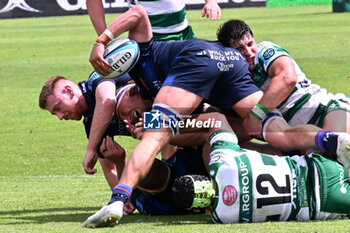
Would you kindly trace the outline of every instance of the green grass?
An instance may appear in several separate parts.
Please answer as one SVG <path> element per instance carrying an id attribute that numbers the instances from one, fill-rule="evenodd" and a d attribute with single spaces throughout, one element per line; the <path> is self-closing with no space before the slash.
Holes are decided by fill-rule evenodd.
<path id="1" fill-rule="evenodd" d="M 86 148 L 86 142 L 82 122 L 63 122 L 38 108 L 38 95 L 44 82 L 53 75 L 60 74 L 68 77 L 77 82 L 86 79 L 92 70 L 88 60 L 92 45 L 96 37 L 88 16 L 80 16 L 0 20 L 0 153 L 1 157 L 0 170 L 0 232 L 87 232 L 92 230 L 83 229 L 79 226 L 87 217 L 98 210 L 103 202 L 108 201 L 110 192 L 99 166 L 97 175 L 89 176 L 84 174 L 81 164 Z M 331 6 L 309 6 L 305 7 L 291 7 L 224 9 L 222 21 L 213 22 L 200 18 L 200 11 L 188 11 L 188 18 L 198 37 L 215 40 L 215 31 L 221 23 L 231 18 L 239 18 L 248 22 L 254 31 L 257 41 L 270 40 L 288 49 L 306 74 L 315 82 L 334 92 L 343 92 L 349 95 L 350 63 L 350 20 L 349 13 L 332 13 Z M 211 224 L 210 215 L 148 217 L 136 214 L 122 219 L 121 224 L 113 229 L 100 229 L 93 232 L 134 232 L 140 230 L 144 232 L 222 232 L 230 231 L 243 232 L 343 232 L 348 231 L 349 220 L 338 221 L 295 223 L 275 223 L 220 225 Z M 122 137 L 117 140 L 130 152 L 137 141 L 128 138 Z M 116 15 L 108 15 L 106 20 L 111 21 Z"/>

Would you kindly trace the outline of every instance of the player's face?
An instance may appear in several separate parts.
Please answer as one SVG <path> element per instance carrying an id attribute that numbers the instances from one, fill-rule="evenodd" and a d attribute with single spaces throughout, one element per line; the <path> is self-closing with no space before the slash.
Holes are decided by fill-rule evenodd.
<path id="1" fill-rule="evenodd" d="M 74 94 L 73 90 L 68 84 L 65 80 L 59 80 L 55 85 L 55 87 L 53 91 L 53 94 L 48 97 L 47 101 L 46 108 L 51 114 L 55 115 L 61 120 L 80 120 L 82 116 L 82 114 L 78 107 L 78 99 Z"/>
<path id="2" fill-rule="evenodd" d="M 235 48 L 235 49 L 239 50 L 246 59 L 249 64 L 250 68 L 250 70 L 253 70 L 254 68 L 254 60 L 256 55 L 257 47 L 257 43 L 256 45 L 254 38 L 250 35 L 252 34 L 248 33 L 239 40 L 233 41 L 235 42 L 230 43 L 231 47 Z"/>
<path id="3" fill-rule="evenodd" d="M 119 117 L 123 120 L 127 120 L 130 124 L 135 124 L 140 121 L 138 120 L 143 117 L 143 112 L 148 111 L 152 110 L 151 109 L 152 102 L 148 100 L 145 100 L 140 97 L 140 95 L 134 95 L 130 96 L 129 93 L 130 89 L 128 90 L 127 90 L 120 104 L 118 109 L 118 113 Z"/>

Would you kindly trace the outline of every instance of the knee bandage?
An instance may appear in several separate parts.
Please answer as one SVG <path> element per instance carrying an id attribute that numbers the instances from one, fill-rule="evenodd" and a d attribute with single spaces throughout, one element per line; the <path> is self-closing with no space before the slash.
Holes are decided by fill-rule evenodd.
<path id="1" fill-rule="evenodd" d="M 183 119 L 177 111 L 169 106 L 164 104 L 154 104 L 152 107 L 152 111 L 156 111 L 160 113 L 160 118 L 162 126 L 163 127 L 169 128 L 172 130 L 172 134 L 175 135 L 179 134 L 180 133 L 179 126 L 180 125 L 179 123 L 184 121 Z"/>

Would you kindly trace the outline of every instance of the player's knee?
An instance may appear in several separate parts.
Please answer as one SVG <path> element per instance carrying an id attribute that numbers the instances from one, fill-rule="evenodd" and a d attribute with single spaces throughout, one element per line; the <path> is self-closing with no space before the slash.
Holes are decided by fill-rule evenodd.
<path id="1" fill-rule="evenodd" d="M 139 189 L 145 192 L 151 193 L 155 193 L 159 192 L 163 190 L 167 187 L 170 177 L 170 170 L 166 164 L 157 159 L 155 159 L 152 165 L 152 166 L 147 174 L 143 179 L 139 181 L 138 186 Z"/>

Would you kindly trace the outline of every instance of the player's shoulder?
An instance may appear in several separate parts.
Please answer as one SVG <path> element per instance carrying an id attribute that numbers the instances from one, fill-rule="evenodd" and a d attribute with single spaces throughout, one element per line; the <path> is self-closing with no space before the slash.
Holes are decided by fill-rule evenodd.
<path id="1" fill-rule="evenodd" d="M 103 79 L 102 76 L 101 76 L 95 71 L 93 71 L 89 76 L 89 77 L 87 81 L 88 87 L 90 91 L 91 89 L 91 91 L 95 89 L 96 89 L 96 88 L 99 84 L 105 80 L 106 80 L 108 79 Z"/>
<path id="2" fill-rule="evenodd" d="M 285 55 L 289 55 L 288 51 L 280 46 L 276 44 L 269 41 L 264 41 L 257 44 L 257 53 L 259 54 L 259 58 L 261 58 L 265 60 L 267 60 L 275 56 Z"/>
<path id="3" fill-rule="evenodd" d="M 267 48 L 280 48 L 282 47 L 270 41 L 263 41 L 257 44 L 258 50 L 261 50 Z"/>
<path id="4" fill-rule="evenodd" d="M 290 56 L 287 50 L 276 44 L 269 41 L 264 41 L 257 44 L 257 54 L 255 62 L 257 64 L 263 65 L 265 68 L 265 70 L 267 70 L 269 66 L 273 63 L 273 61 L 282 56 Z"/>
<path id="5" fill-rule="evenodd" d="M 95 91 L 99 84 L 100 84 L 104 82 L 109 82 L 115 85 L 116 87 L 117 88 L 122 85 L 123 85 L 132 79 L 131 78 L 127 73 L 119 77 L 115 78 L 108 79 L 104 78 L 101 76 L 95 71 L 93 71 L 90 75 L 87 81 L 87 87 L 89 91 Z"/>

